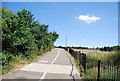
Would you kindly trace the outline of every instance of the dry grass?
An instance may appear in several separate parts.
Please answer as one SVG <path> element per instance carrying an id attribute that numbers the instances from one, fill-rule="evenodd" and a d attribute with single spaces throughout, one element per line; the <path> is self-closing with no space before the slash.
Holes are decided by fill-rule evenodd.
<path id="1" fill-rule="evenodd" d="M 97 67 L 92 67 L 94 68 L 91 68 L 88 70 L 86 74 L 87 74 L 86 78 L 89 79 L 97 79 L 97 75 L 98 69 Z"/>
<path id="2" fill-rule="evenodd" d="M 14 57 L 10 62 L 10 63 L 6 65 L 1 67 L 2 69 L 2 73 L 1 71 L 0 76 L 2 76 L 6 74 L 11 73 L 19 69 L 28 64 L 38 60 L 38 59 L 42 57 L 46 54 L 49 54 L 47 53 L 42 53 L 42 55 L 36 56 L 38 55 L 34 54 L 28 59 L 23 55 L 22 54 L 15 56 Z M 49 50 L 49 52 L 50 52 L 50 51 Z"/>
<path id="3" fill-rule="evenodd" d="M 28 64 L 36 60 L 36 57 L 35 59 L 36 56 L 32 56 L 35 58 L 29 59 L 25 58 L 23 55 L 19 55 L 17 56 L 16 56 L 12 59 L 8 65 L 6 65 L 2 66 L 2 74 L 1 72 L 0 77 L 2 75 L 3 76 L 4 75 L 15 71 Z"/>
<path id="4" fill-rule="evenodd" d="M 81 49 L 73 49 L 76 51 L 80 51 L 81 53 L 85 53 L 87 56 L 88 57 L 92 59 L 95 58 L 93 59 L 99 60 L 103 60 L 103 61 L 107 59 L 107 57 L 108 57 L 116 52 L 109 52 L 97 50 L 93 50 Z"/>
<path id="5" fill-rule="evenodd" d="M 80 51 L 82 53 L 86 54 L 87 62 L 86 61 L 86 66 L 87 70 L 86 68 L 86 74 L 82 76 L 84 80 L 85 79 L 97 79 L 97 74 L 98 70 L 97 63 L 98 60 L 101 60 L 102 64 L 104 64 L 104 65 L 109 63 L 113 64 L 117 63 L 115 64 L 119 64 L 120 62 L 120 52 L 109 52 L 97 50 L 93 50 L 81 49 L 72 49 L 75 51 Z M 104 80 L 105 78 L 107 79 L 109 78 L 106 78 L 107 77 L 109 76 L 110 79 L 112 75 L 113 77 L 113 74 L 107 74 L 107 70 L 106 69 L 102 69 L 101 72 L 100 78 L 101 76 Z M 117 77 L 118 76 L 114 75 L 115 76 Z M 104 75 L 105 74 L 107 75 Z"/>

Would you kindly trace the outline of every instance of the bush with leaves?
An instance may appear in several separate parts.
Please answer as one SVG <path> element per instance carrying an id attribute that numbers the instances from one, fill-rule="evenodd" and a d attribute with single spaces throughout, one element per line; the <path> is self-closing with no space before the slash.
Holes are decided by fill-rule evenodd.
<path id="1" fill-rule="evenodd" d="M 4 62 L 8 63 L 6 59 L 10 60 L 9 61 L 13 58 L 12 57 L 20 54 L 24 55 L 27 59 L 31 58 L 36 55 L 40 55 L 40 51 L 46 52 L 54 48 L 54 43 L 58 37 L 59 36 L 55 31 L 53 32 L 48 32 L 48 27 L 49 25 L 40 24 L 37 20 L 36 22 L 34 15 L 29 11 L 25 9 L 21 9 L 23 10 L 17 12 L 16 14 L 6 8 L 2 7 L 2 17 L 1 15 L 2 21 L 2 48 L 3 54 L 2 52 L 3 58 L 3 65 L 6 63 Z"/>

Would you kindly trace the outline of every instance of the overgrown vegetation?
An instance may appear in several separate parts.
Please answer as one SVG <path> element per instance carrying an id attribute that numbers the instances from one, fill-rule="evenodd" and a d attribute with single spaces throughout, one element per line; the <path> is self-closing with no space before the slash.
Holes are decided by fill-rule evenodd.
<path id="1" fill-rule="evenodd" d="M 23 10 L 17 12 L 16 14 L 6 8 L 2 7 L 2 16 L 1 14 L 2 22 L 2 54 L 0 55 L 2 58 L 3 74 L 7 72 L 12 69 L 14 64 L 17 63 L 17 64 L 22 63 L 28 62 L 34 59 L 37 55 L 41 55 L 44 52 L 50 51 L 53 47 L 54 49 L 54 43 L 58 37 L 59 36 L 55 31 L 51 32 L 48 31 L 48 26 L 50 25 L 41 24 L 36 20 L 35 19 L 34 15 L 29 11 L 25 9 L 21 9 Z"/>
<path id="2" fill-rule="evenodd" d="M 97 75 L 98 69 L 97 65 L 98 65 L 97 61 L 100 60 L 101 60 L 101 64 L 103 64 L 103 66 L 101 66 L 100 77 L 100 79 L 116 79 L 114 78 L 120 79 L 119 76 L 120 78 L 120 73 L 115 70 L 115 68 L 116 70 L 118 66 L 118 70 L 120 70 L 120 66 L 119 68 L 120 62 L 120 52 L 119 51 L 117 52 L 112 53 L 114 52 L 110 53 L 112 52 L 109 53 L 109 52 L 106 54 L 102 54 L 94 55 L 94 52 L 92 57 L 92 53 L 91 55 L 87 54 L 87 59 L 89 59 L 91 60 L 86 62 L 87 66 L 87 73 L 85 73 L 89 75 L 85 78 L 96 79 L 97 79 Z"/>
<path id="3" fill-rule="evenodd" d="M 82 51 L 80 52 L 86 54 L 86 73 L 84 74 L 83 70 L 80 66 L 81 74 L 82 78 L 86 80 L 94 80 L 96 79 L 97 81 L 98 65 L 98 60 L 102 61 L 101 62 L 101 64 L 105 65 L 103 66 L 101 66 L 100 77 L 100 79 L 120 79 L 120 72 L 119 72 L 115 70 L 112 70 L 115 69 L 120 70 L 120 51 L 109 52 L 107 51 L 94 50 L 80 49 L 74 49 L 74 51 Z M 113 69 L 111 69 L 112 67 Z M 78 63 L 79 65 L 79 62 Z"/>

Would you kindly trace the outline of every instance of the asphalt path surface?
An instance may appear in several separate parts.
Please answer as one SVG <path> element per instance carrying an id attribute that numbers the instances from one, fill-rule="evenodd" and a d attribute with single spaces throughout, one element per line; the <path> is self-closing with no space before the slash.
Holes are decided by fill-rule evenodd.
<path id="1" fill-rule="evenodd" d="M 56 48 L 54 49 L 50 52 L 49 52 L 42 57 L 38 60 L 37 61 L 30 64 L 26 65 L 20 69 L 12 73 L 2 76 L 3 81 L 8 81 L 6 80 L 10 81 L 11 78 L 11 81 L 14 81 L 12 80 L 16 79 L 22 80 L 27 81 L 25 80 L 29 81 L 33 79 L 38 81 L 51 80 L 55 79 L 58 80 L 62 79 L 64 80 L 75 81 L 75 79 L 80 79 L 79 74 L 75 66 L 74 67 L 74 63 L 70 56 L 64 49 Z"/>

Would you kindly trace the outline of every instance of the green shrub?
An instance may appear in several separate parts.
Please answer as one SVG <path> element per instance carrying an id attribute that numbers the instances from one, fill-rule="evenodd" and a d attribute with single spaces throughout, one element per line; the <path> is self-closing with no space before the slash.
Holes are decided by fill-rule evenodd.
<path id="1" fill-rule="evenodd" d="M 2 63 L 2 65 L 6 65 L 10 63 L 10 62 L 14 57 L 15 56 L 11 54 L 7 54 L 1 53 L 0 55 Z"/>
<path id="2" fill-rule="evenodd" d="M 21 9 L 23 10 L 17 12 L 16 14 L 6 8 L 3 7 L 1 8 L 2 12 L 2 17 L 0 18 L 2 21 L 2 48 L 3 52 L 0 56 L 2 61 L 2 64 L 6 70 L 7 71 L 9 70 L 13 67 L 12 64 L 16 62 L 13 61 L 19 61 L 18 63 L 22 60 L 23 62 L 25 58 L 26 59 L 32 62 L 36 57 L 37 55 L 41 55 L 44 52 L 46 52 L 54 48 L 54 43 L 58 37 L 59 36 L 55 31 L 51 32 L 48 32 L 48 27 L 49 25 L 40 24 L 40 22 L 36 21 L 34 15 L 29 11 L 25 9 Z M 9 66 L 9 65 L 11 62 L 11 66 Z M 15 59 L 18 58 L 19 60 Z M 8 69 L 8 67 L 9 67 L 11 68 Z"/>
<path id="3" fill-rule="evenodd" d="M 88 53 L 86 59 L 87 57 L 86 67 L 86 74 L 84 74 L 83 79 L 87 80 L 86 81 L 91 79 L 95 79 L 93 80 L 97 79 L 98 67 L 97 68 L 98 64 L 98 60 L 101 60 L 101 63 L 107 66 L 106 64 L 110 63 L 111 65 L 112 66 L 116 68 L 117 65 L 120 65 L 120 51 L 115 52 L 113 54 L 113 52 L 107 55 L 107 54 L 101 58 L 98 57 L 96 53 L 96 57 L 94 54 L 90 54 L 90 56 Z M 111 69 L 110 71 L 109 68 L 105 69 L 104 69 L 101 67 L 100 77 L 102 80 L 105 79 L 114 79 L 115 77 L 116 80 L 120 78 L 118 78 L 119 74 L 118 77 L 116 73 L 115 75 Z M 109 74 L 108 71 L 108 69 L 109 70 Z M 82 73 L 84 73 L 83 71 Z"/>
<path id="4" fill-rule="evenodd" d="M 15 14 L 11 11 L 5 8 L 2 8 L 2 37 L 3 37 L 2 40 L 3 51 L 7 51 L 9 53 L 16 55 L 20 53 L 24 54 L 27 58 L 28 57 L 30 53 L 31 54 L 30 52 L 36 51 L 36 52 L 40 50 L 41 49 L 44 51 L 42 52 L 46 52 L 52 49 L 54 45 L 54 43 L 58 37 L 58 35 L 55 31 L 53 32 L 48 32 L 48 27 L 49 25 L 40 24 L 37 20 L 36 22 L 34 15 L 29 11 L 25 9 L 22 10 L 17 12 L 17 14 Z"/>
<path id="5" fill-rule="evenodd" d="M 116 64 L 120 64 L 120 51 L 115 52 L 114 54 L 110 55 L 106 61 L 107 62 L 108 62 L 118 65 Z"/>
<path id="6" fill-rule="evenodd" d="M 111 71 L 108 72 L 110 73 L 106 72 L 105 71 L 104 69 L 104 75 L 102 72 L 100 75 L 100 79 L 113 79 L 113 80 L 118 78 L 117 75 L 118 74 L 115 74 Z"/>

